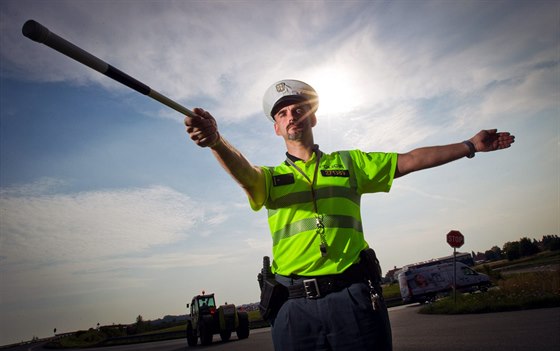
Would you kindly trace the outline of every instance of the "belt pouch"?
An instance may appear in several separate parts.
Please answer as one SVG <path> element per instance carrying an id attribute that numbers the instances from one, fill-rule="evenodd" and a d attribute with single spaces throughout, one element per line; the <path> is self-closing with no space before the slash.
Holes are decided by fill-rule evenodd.
<path id="1" fill-rule="evenodd" d="M 363 269 L 366 277 L 372 285 L 379 285 L 381 282 L 382 273 L 381 272 L 381 268 L 375 252 L 373 249 L 369 248 L 360 252 L 360 258 L 361 258 L 360 262 Z"/>
<path id="2" fill-rule="evenodd" d="M 275 318 L 277 314 L 281 307 L 288 298 L 288 289 L 283 285 L 279 283 L 274 279 L 264 279 L 262 283 L 261 297 L 259 305 L 259 310 L 263 319 L 269 321 L 274 318 Z"/>

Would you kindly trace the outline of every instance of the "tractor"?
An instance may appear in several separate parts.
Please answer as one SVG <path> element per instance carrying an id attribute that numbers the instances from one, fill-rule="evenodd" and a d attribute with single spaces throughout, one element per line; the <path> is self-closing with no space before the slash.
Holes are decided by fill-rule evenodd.
<path id="1" fill-rule="evenodd" d="M 190 306 L 188 303 L 186 308 L 191 310 L 188 318 L 186 332 L 188 345 L 192 347 L 197 345 L 199 336 L 201 345 L 208 345 L 212 343 L 214 334 L 220 334 L 221 340 L 225 342 L 229 340 L 233 331 L 236 331 L 238 340 L 248 338 L 249 334 L 249 322 L 247 312 L 238 311 L 235 305 L 227 303 L 221 306 L 217 307 L 215 301 L 214 294 L 205 294 L 203 290 L 202 295 L 193 296 Z"/>

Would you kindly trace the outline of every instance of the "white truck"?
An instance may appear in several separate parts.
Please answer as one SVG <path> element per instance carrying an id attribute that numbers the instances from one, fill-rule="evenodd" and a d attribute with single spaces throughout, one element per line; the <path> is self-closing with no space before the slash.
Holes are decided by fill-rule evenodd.
<path id="1" fill-rule="evenodd" d="M 453 283 L 454 279 L 453 272 L 454 262 L 434 262 L 427 264 L 412 265 L 404 268 L 402 272 L 398 274 L 398 278 L 401 296 L 404 303 L 418 302 L 422 303 L 434 301 L 437 297 L 449 295 L 453 290 Z M 484 274 L 476 272 L 461 262 L 456 262 L 456 288 L 458 292 L 486 291 L 491 284 L 489 277 Z"/>

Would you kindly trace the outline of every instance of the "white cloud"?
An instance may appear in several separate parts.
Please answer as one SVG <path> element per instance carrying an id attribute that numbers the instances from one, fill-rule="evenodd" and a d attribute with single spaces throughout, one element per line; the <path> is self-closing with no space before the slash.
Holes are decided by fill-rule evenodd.
<path id="1" fill-rule="evenodd" d="M 523 114 L 540 112 L 544 110 L 558 108 L 559 104 L 558 102 L 560 85 L 557 78 L 558 64 L 557 62 L 547 67 L 539 69 L 529 69 L 521 76 L 517 77 L 513 77 L 508 81 L 499 84 L 487 94 L 481 107 L 481 114 L 487 116 L 494 116 L 498 114 L 520 115 Z"/>
<path id="2" fill-rule="evenodd" d="M 393 191 L 403 191 L 410 192 L 415 194 L 426 198 L 443 202 L 451 202 L 462 205 L 466 205 L 466 200 L 455 197 L 446 196 L 442 194 L 433 193 L 429 193 L 412 186 L 407 185 L 396 182 L 396 183 L 393 187 Z"/>
<path id="3" fill-rule="evenodd" d="M 5 192 L 0 200 L 2 215 L 2 256 L 6 257 L 5 263 L 10 264 L 25 260 L 37 263 L 88 260 L 140 252 L 161 245 L 167 245 L 185 238 L 196 223 L 203 218 L 204 210 L 185 195 L 163 186 L 154 186 L 146 189 L 127 189 L 96 191 L 67 194 L 39 194 L 35 191 L 30 192 L 34 195 L 14 196 L 15 189 Z M 24 194 L 30 194 L 29 185 L 24 185 Z"/>
<path id="4" fill-rule="evenodd" d="M 362 111 L 377 109 L 389 103 L 432 98 L 451 93 L 469 95 L 480 91 L 493 82 L 507 80 L 519 75 L 519 65 L 510 65 L 512 57 L 520 57 L 522 62 L 558 59 L 549 44 L 559 42 L 554 36 L 554 12 L 542 3 L 524 11 L 500 11 L 500 17 L 489 21 L 486 16 L 501 8 L 500 3 L 476 7 L 466 2 L 442 7 L 435 3 L 396 2 L 392 4 L 310 2 L 278 5 L 274 2 L 215 2 L 208 3 L 169 1 L 117 2 L 105 7 L 89 2 L 59 2 L 55 10 L 49 3 L 9 2 L 2 14 L 5 24 L 3 60 L 37 78 L 44 80 L 70 80 L 82 84 L 90 81 L 124 91 L 117 83 L 54 52 L 22 38 L 19 29 L 26 16 L 34 16 L 57 33 L 188 107 L 201 104 L 208 107 L 226 123 L 260 112 L 261 93 L 275 80 L 289 77 L 338 84 L 342 73 L 355 94 L 342 94 L 350 109 L 358 105 Z M 353 22 L 346 22 L 346 16 L 354 18 Z M 451 25 L 456 30 L 448 34 Z M 399 13 L 399 17 L 387 15 Z"/>
<path id="5" fill-rule="evenodd" d="M 26 184 L 12 185 L 5 187 L 0 187 L 0 197 L 3 198 L 16 197 L 35 196 L 39 196 L 49 194 L 67 185 L 67 182 L 59 179 L 44 177 L 32 183 Z"/>
<path id="6" fill-rule="evenodd" d="M 54 302 L 63 299 L 83 299 L 87 296 L 110 293 L 117 295 L 135 289 L 151 289 L 155 280 L 162 275 L 169 275 L 175 270 L 195 269 L 210 272 L 217 263 L 235 266 L 241 257 L 239 251 L 253 248 L 244 244 L 236 245 L 235 238 L 221 237 L 218 229 L 224 227 L 230 212 L 223 205 L 195 202 L 186 195 L 164 186 L 82 192 L 66 194 L 60 192 L 66 183 L 52 179 L 45 179 L 33 184 L 26 184 L 2 189 L 0 198 L 1 226 L 0 256 L 2 260 L 2 308 L 6 313 L 27 299 L 35 301 L 37 288 L 42 290 L 42 300 Z"/>

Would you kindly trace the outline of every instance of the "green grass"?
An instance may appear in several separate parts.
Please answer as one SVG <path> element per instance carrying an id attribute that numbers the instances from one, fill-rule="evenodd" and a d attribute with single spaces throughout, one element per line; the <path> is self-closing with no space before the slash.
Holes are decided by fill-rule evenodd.
<path id="1" fill-rule="evenodd" d="M 493 270 L 501 269 L 511 267 L 519 268 L 530 267 L 537 265 L 560 264 L 560 251 L 544 251 L 533 256 L 525 257 L 518 259 L 514 261 L 510 261 L 506 259 L 482 264 L 475 267 L 474 268 L 478 271 L 484 272 L 482 267 L 486 266 Z"/>
<path id="2" fill-rule="evenodd" d="M 389 284 L 383 285 L 383 296 L 385 299 L 400 298 L 401 298 L 400 289 L 400 287 L 398 283 L 392 283 L 394 284 Z"/>
<path id="3" fill-rule="evenodd" d="M 476 313 L 486 313 L 538 308 L 553 307 L 560 307 L 560 274 L 556 271 L 544 272 L 524 273 L 509 275 L 499 281 L 497 287 L 485 293 L 467 294 L 458 294 L 456 300 L 452 296 L 436 301 L 435 303 L 424 306 L 420 309 L 420 313 L 433 314 L 453 314 Z"/>
<path id="4" fill-rule="evenodd" d="M 163 333 L 170 332 L 186 331 L 186 323 L 180 325 L 162 329 L 155 330 L 143 333 L 140 335 L 146 335 Z"/>
<path id="5" fill-rule="evenodd" d="M 260 313 L 257 309 L 256 311 L 248 311 L 249 322 L 257 321 L 262 320 L 262 318 Z"/>
<path id="6" fill-rule="evenodd" d="M 106 336 L 98 330 L 91 329 L 87 331 L 79 331 L 72 335 L 63 338 L 55 342 L 49 343 L 50 348 L 80 348 L 86 346 L 91 346 L 96 344 L 104 340 Z"/>

